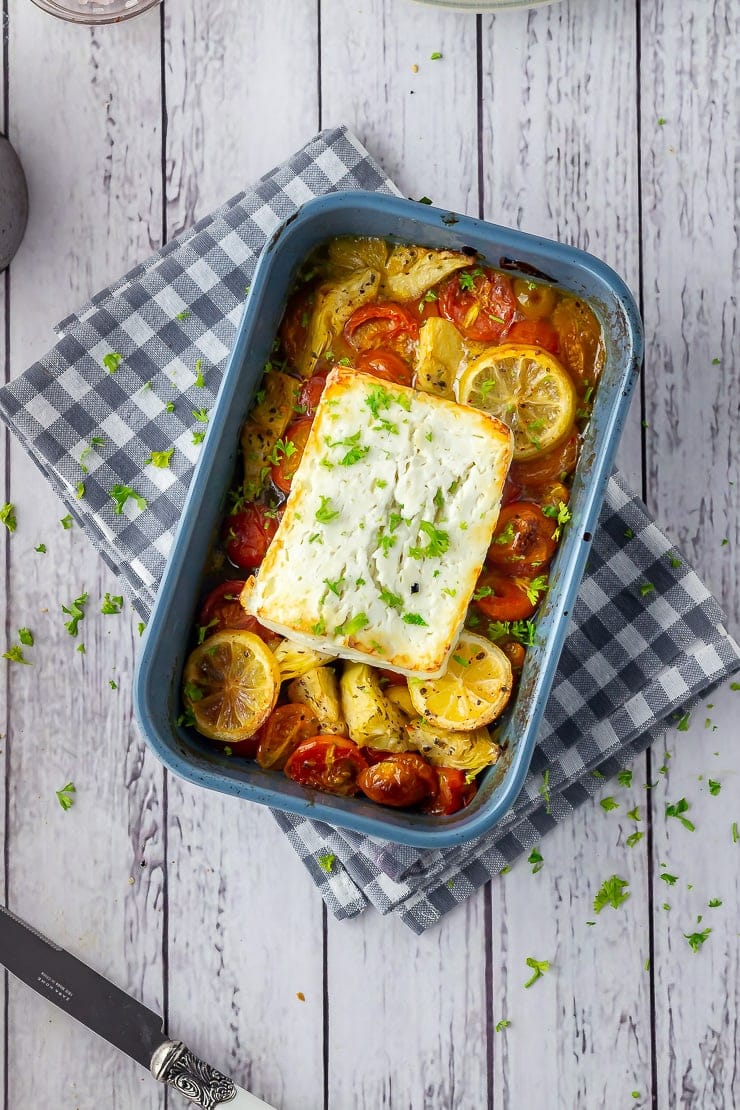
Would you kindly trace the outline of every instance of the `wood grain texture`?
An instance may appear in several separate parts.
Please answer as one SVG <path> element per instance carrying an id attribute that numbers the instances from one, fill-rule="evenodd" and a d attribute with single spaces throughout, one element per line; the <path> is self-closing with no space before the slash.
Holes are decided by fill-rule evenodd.
<path id="1" fill-rule="evenodd" d="M 648 953 L 648 889 L 646 839 L 629 851 L 623 844 L 632 827 L 593 802 L 546 838 L 540 851 L 558 862 L 535 875 L 525 863 L 493 886 L 494 954 L 494 1022 L 508 1017 L 513 1027 L 495 1038 L 495 1088 L 505 1108 L 539 1104 L 545 1088 L 558 1108 L 631 1105 L 631 1091 L 640 1090 L 648 1106 L 651 1070 L 649 976 L 642 968 Z M 636 32 L 634 3 L 587 5 L 575 1 L 539 11 L 483 18 L 483 182 L 485 217 L 587 249 L 616 268 L 637 293 L 639 286 L 639 240 L 636 123 Z M 610 909 L 593 927 L 593 898 L 601 882 L 614 872 L 630 880 L 631 900 L 618 915 Z M 635 406 L 623 442 L 620 461 L 631 483 L 641 487 L 639 404 Z M 526 956 L 553 961 L 553 973 L 525 992 Z M 635 778 L 645 782 L 643 758 L 635 768 Z M 607 1057 L 616 1063 L 600 1070 L 597 1062 Z"/>
<path id="2" fill-rule="evenodd" d="M 740 18 L 733 2 L 642 3 L 642 143 L 645 280 L 647 439 L 649 503 L 727 607 L 730 628 L 737 633 L 740 604 L 738 569 L 740 474 L 737 447 L 740 424 L 737 319 L 737 196 L 733 176 L 738 154 L 737 54 Z M 656 881 L 656 945 L 656 1052 L 660 1103 L 667 1106 L 727 1108 L 740 1104 L 737 1033 L 740 1010 L 737 923 L 740 906 L 740 844 L 732 843 L 731 822 L 740 821 L 737 748 L 738 692 L 718 692 L 693 713 L 688 734 L 675 732 L 670 736 L 666 778 L 654 792 L 656 875 L 663 861 L 679 881 L 672 887 Z M 691 834 L 673 818 L 665 818 L 665 802 L 687 798 L 697 831 Z M 701 951 L 693 954 L 684 935 L 712 929 Z M 722 784 L 719 796 L 708 793 L 708 776 Z M 710 898 L 722 899 L 722 907 L 708 908 Z"/>
<path id="3" fill-rule="evenodd" d="M 352 925 L 329 922 L 328 951 L 329 1107 L 333 1110 L 388 1107 L 441 1108 L 485 1107 L 488 1087 L 486 1035 L 486 959 L 490 942 L 485 929 L 483 890 L 429 935 L 417 939 L 398 921 L 367 914 Z M 478 213 L 475 21 L 472 17 L 429 11 L 396 1 L 342 4 L 339 0 L 324 0 L 322 7 L 322 95 L 324 123 L 347 122 L 407 196 L 430 196 L 437 204 L 473 214 Z M 432 61 L 435 51 L 444 56 Z"/>
<path id="4" fill-rule="evenodd" d="M 234 1075 L 237 1082 L 278 1107 L 312 1110 L 323 1101 L 322 907 L 312 883 L 266 810 L 169 780 L 168 885 L 169 1021 L 195 1050 Z M 166 90 L 169 120 L 166 155 L 168 236 L 172 235 L 244 187 L 309 139 L 318 127 L 318 25 L 315 5 L 264 0 L 257 4 L 168 5 L 165 26 Z"/>
<path id="5" fill-rule="evenodd" d="M 64 511 L 30 461 L 14 443 L 11 450 L 10 489 L 20 509 L 19 526 L 10 546 L 11 601 L 7 622 L 12 633 L 23 624 L 33 629 L 36 644 L 25 651 L 33 666 L 14 665 L 8 675 L 9 736 L 8 897 L 10 907 L 136 996 L 161 1009 L 163 994 L 161 954 L 162 876 L 161 769 L 145 752 L 131 724 L 131 678 L 134 648 L 131 617 L 100 616 L 101 595 L 117 586 L 81 534 L 58 525 Z M 51 339 L 50 324 L 156 242 L 158 165 L 159 39 L 156 15 L 133 24 L 92 33 L 51 20 L 29 4 L 14 7 L 10 33 L 12 135 L 24 162 L 30 189 L 30 226 L 12 273 L 10 347 L 14 371 L 40 355 Z M 159 1108 L 164 1096 L 137 1066 L 20 984 L 10 985 L 8 1107 L 61 1106 L 92 1110 L 92 1106 Z M 60 606 L 87 589 L 89 613 L 80 628 L 87 654 L 79 654 L 64 627 Z M 54 793 L 70 780 L 77 786 L 74 807 L 64 813 Z M 137 58 L 138 81 L 132 84 L 120 64 L 121 55 Z M 49 547 L 46 556 L 32 550 L 42 540 Z M 29 1066 L 40 1057 L 44 1068 Z M 62 95 L 66 112 L 57 112 Z"/>

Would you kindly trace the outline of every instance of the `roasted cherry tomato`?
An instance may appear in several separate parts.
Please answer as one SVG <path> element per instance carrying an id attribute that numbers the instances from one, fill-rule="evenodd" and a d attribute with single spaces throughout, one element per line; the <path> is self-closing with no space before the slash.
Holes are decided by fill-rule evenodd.
<path id="1" fill-rule="evenodd" d="M 433 815 L 449 815 L 457 812 L 469 804 L 478 789 L 475 782 L 468 783 L 464 772 L 454 768 L 435 768 L 438 781 L 437 795 L 422 806 L 422 812 Z"/>
<path id="2" fill-rule="evenodd" d="M 514 323 L 507 334 L 507 343 L 538 346 L 557 356 L 559 352 L 559 338 L 558 333 L 552 324 L 546 320 L 522 320 Z"/>
<path id="3" fill-rule="evenodd" d="M 524 279 L 515 279 L 513 283 L 513 291 L 518 310 L 529 320 L 539 320 L 551 315 L 557 303 L 558 294 L 553 287 Z"/>
<path id="4" fill-rule="evenodd" d="M 476 607 L 492 621 L 511 621 L 528 619 L 535 611 L 537 602 L 532 602 L 525 591 L 531 580 L 524 578 L 519 579 L 497 571 L 485 570 L 480 576 L 473 596 Z"/>
<path id="5" fill-rule="evenodd" d="M 398 354 L 388 349 L 381 348 L 376 350 L 363 351 L 355 360 L 355 369 L 398 385 L 410 386 L 413 378 L 413 370 Z"/>
<path id="6" fill-rule="evenodd" d="M 594 313 L 583 301 L 570 297 L 561 299 L 552 316 L 552 322 L 558 333 L 560 344 L 560 359 L 574 378 L 576 386 L 585 387 L 586 384 L 594 385 L 600 369 L 599 363 L 601 352 L 601 328 Z"/>
<path id="7" fill-rule="evenodd" d="M 245 509 L 225 517 L 223 543 L 227 556 L 237 567 L 254 568 L 259 566 L 264 558 L 268 547 L 277 529 L 278 523 L 273 517 L 267 516 L 265 507 L 257 503 L 252 503 Z"/>
<path id="8" fill-rule="evenodd" d="M 292 479 L 300 463 L 313 420 L 307 417 L 296 421 L 287 428 L 283 439 L 295 448 L 290 454 L 283 453 L 278 463 L 271 468 L 271 478 L 276 487 L 286 494 L 290 491 Z"/>
<path id="9" fill-rule="evenodd" d="M 502 495 L 502 506 L 510 503 L 519 499 L 523 488 L 514 481 L 509 473 L 506 478 Z"/>
<path id="10" fill-rule="evenodd" d="M 439 301 L 438 295 L 435 291 L 430 290 L 416 301 L 410 303 L 411 310 L 416 313 L 421 323 L 431 317 L 439 317 L 440 313 L 438 300 Z"/>
<path id="11" fill-rule="evenodd" d="M 468 339 L 489 342 L 498 342 L 507 332 L 516 314 L 516 303 L 509 278 L 487 268 L 477 267 L 462 271 L 449 278 L 440 289 L 439 302 L 440 313 L 457 326 L 458 330 Z"/>
<path id="12" fill-rule="evenodd" d="M 293 751 L 304 741 L 317 735 L 319 723 L 315 713 L 307 706 L 295 704 L 285 704 L 276 707 L 262 728 L 262 733 L 256 756 L 258 762 L 263 768 L 282 770 Z"/>
<path id="13" fill-rule="evenodd" d="M 407 684 L 407 680 L 406 676 L 390 670 L 379 668 L 377 672 L 383 679 L 385 679 L 388 685 L 398 685 L 403 686 Z"/>
<path id="14" fill-rule="evenodd" d="M 307 379 L 302 386 L 299 397 L 299 406 L 305 410 L 306 417 L 312 417 L 314 416 L 325 387 L 328 371 L 323 371 L 318 373 L 314 373 L 311 378 Z"/>
<path id="15" fill-rule="evenodd" d="M 511 480 L 523 487 L 537 487 L 549 484 L 555 480 L 561 480 L 575 469 L 578 457 L 578 438 L 574 434 L 560 446 L 540 456 L 536 456 L 523 462 L 513 462 L 509 472 Z"/>
<path id="16" fill-rule="evenodd" d="M 279 331 L 279 335 L 283 352 L 289 361 L 295 365 L 298 361 L 306 346 L 310 317 L 315 296 L 314 285 L 305 285 L 296 291 L 288 302 Z"/>
<path id="17" fill-rule="evenodd" d="M 557 547 L 557 542 L 553 535 L 556 526 L 552 518 L 545 515 L 539 507 L 531 502 L 520 501 L 510 503 L 502 508 L 486 559 L 491 566 L 507 570 L 513 574 L 530 575 L 539 574 L 552 557 Z"/>
<path id="18" fill-rule="evenodd" d="M 255 618 L 246 613 L 240 602 L 239 598 L 245 583 L 240 580 L 229 580 L 218 585 L 209 593 L 202 606 L 199 618 L 199 626 L 207 630 L 206 635 L 226 629 L 239 629 L 257 632 L 261 627 Z"/>
<path id="19" fill-rule="evenodd" d="M 350 739 L 341 736 L 325 734 L 315 736 L 302 742 L 287 760 L 284 771 L 288 777 L 306 787 L 340 795 L 352 795 L 358 792 L 358 777 L 369 765 L 359 749 Z"/>
<path id="20" fill-rule="evenodd" d="M 364 349 L 375 348 L 388 342 L 403 334 L 414 338 L 418 337 L 420 321 L 418 311 L 415 316 L 413 309 L 391 302 L 378 302 L 358 307 L 344 327 L 344 334 L 348 342 L 357 348 Z"/>
<path id="21" fill-rule="evenodd" d="M 435 796 L 438 786 L 435 771 L 419 754 L 408 752 L 391 755 L 386 759 L 366 769 L 359 774 L 357 784 L 364 794 L 376 803 L 400 808 L 414 805 L 431 796 Z"/>
<path id="22" fill-rule="evenodd" d="M 363 746 L 362 753 L 369 765 L 373 765 L 386 760 L 395 753 L 384 750 L 366 746 Z"/>
<path id="23" fill-rule="evenodd" d="M 522 644 L 514 640 L 510 640 L 499 645 L 508 658 L 514 671 L 521 671 L 526 657 L 526 649 Z"/>

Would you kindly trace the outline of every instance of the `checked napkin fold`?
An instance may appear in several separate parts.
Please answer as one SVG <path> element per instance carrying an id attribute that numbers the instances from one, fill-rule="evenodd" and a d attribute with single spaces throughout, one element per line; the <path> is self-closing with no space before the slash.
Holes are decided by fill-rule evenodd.
<path id="1" fill-rule="evenodd" d="M 275 227 L 311 197 L 335 190 L 366 189 L 398 193 L 383 171 L 346 127 L 323 131 L 293 157 L 174 240 L 58 325 L 59 342 L 47 356 L 0 391 L 0 412 L 109 565 L 123 578 L 134 607 L 146 618 L 153 604 L 200 448 L 192 435 L 214 402 L 259 252 Z M 413 931 L 422 932 L 530 847 L 592 795 L 661 733 L 661 724 L 740 668 L 740 650 L 725 630 L 719 605 L 652 520 L 645 506 L 616 475 L 611 481 L 530 770 L 522 792 L 504 821 L 485 838 L 447 850 L 422 850 L 386 843 L 281 812 L 274 816 L 310 872 L 329 908 L 340 918 L 355 916 L 371 904 L 381 913 L 396 912 Z M 109 491 L 116 485 L 131 487 L 148 502 L 144 511 L 130 498 L 119 513 Z M 169 469 L 143 465 L 152 452 L 173 448 Z M 84 499 L 74 493 L 84 476 Z"/>

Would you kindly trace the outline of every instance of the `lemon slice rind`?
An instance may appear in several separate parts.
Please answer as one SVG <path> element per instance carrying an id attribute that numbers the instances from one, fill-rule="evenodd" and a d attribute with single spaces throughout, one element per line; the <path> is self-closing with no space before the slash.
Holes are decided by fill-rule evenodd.
<path id="1" fill-rule="evenodd" d="M 191 652 L 184 669 L 183 678 L 185 703 L 192 712 L 197 731 L 207 737 L 224 743 L 237 742 L 251 737 L 269 716 L 276 703 L 280 687 L 280 668 L 272 652 L 258 636 L 246 630 L 226 630 L 214 634 Z"/>
<path id="2" fill-rule="evenodd" d="M 491 723 L 501 715 L 510 699 L 513 681 L 511 665 L 507 656 L 498 646 L 478 635 L 463 631 L 448 664 L 446 673 L 438 679 L 408 679 L 410 697 L 414 708 L 425 721 L 437 727 L 454 731 L 471 731 Z"/>

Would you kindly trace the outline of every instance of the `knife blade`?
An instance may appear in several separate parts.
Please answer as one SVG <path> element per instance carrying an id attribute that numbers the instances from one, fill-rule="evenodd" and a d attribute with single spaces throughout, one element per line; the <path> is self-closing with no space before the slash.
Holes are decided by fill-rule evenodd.
<path id="1" fill-rule="evenodd" d="M 177 1090 L 193 1103 L 208 1110 L 224 1106 L 231 1110 L 276 1110 L 265 1102 L 239 1087 L 228 1077 L 195 1055 L 181 1042 L 166 1037 L 160 1017 L 65 950 L 52 942 L 8 910 L 0 906 L 0 962 L 15 976 L 150 1071 L 155 1078 Z"/>

